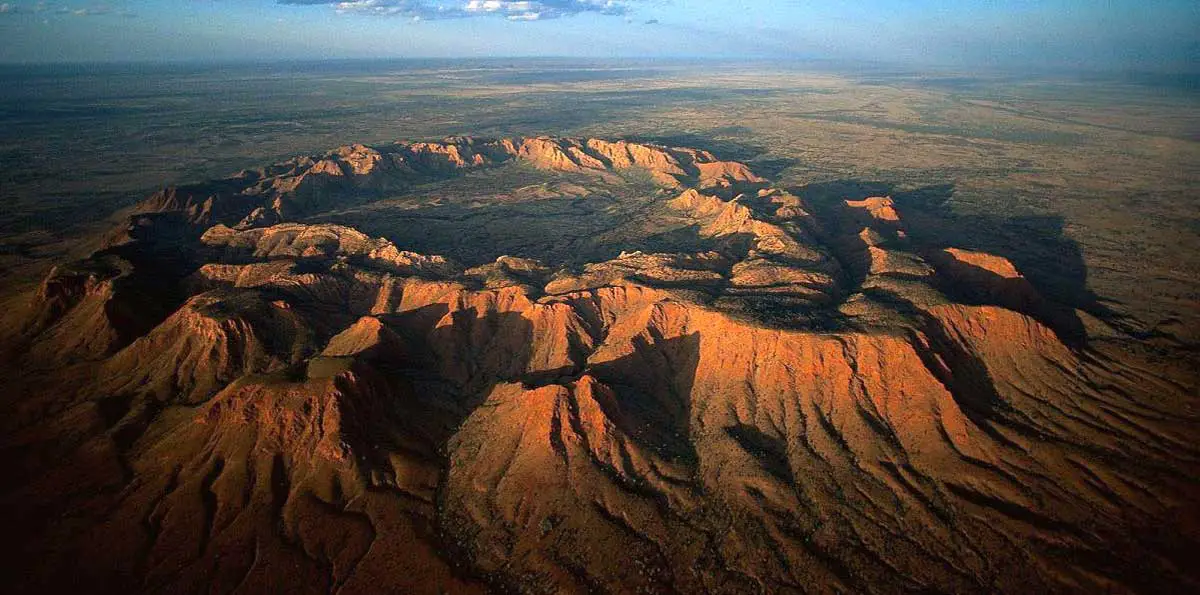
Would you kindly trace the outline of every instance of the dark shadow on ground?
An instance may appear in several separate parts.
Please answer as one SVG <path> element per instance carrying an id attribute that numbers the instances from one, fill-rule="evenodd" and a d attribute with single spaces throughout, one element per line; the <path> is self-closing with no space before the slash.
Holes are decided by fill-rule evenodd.
<path id="1" fill-rule="evenodd" d="M 608 413 L 618 427 L 627 435 L 649 449 L 673 460 L 695 464 L 698 458 L 688 437 L 689 429 L 691 394 L 699 361 L 700 337 L 698 333 L 672 338 L 657 338 L 651 342 L 643 339 L 635 340 L 634 352 L 623 358 L 590 366 L 588 371 L 613 389 L 617 411 Z"/>
<path id="2" fill-rule="evenodd" d="M 802 197 L 825 219 L 831 220 L 845 200 L 858 200 L 874 196 L 892 196 L 912 250 L 933 262 L 943 249 L 952 247 L 998 255 L 1010 260 L 1044 299 L 1037 303 L 997 303 L 995 295 L 964 284 L 942 283 L 939 288 L 953 299 L 966 303 L 991 303 L 1023 311 L 1051 327 L 1068 344 L 1082 346 L 1086 341 L 1086 331 L 1075 310 L 1082 310 L 1109 322 L 1119 322 L 1120 316 L 1105 306 L 1087 286 L 1087 270 L 1079 245 L 1064 233 L 1064 218 L 1055 215 L 1011 216 L 1003 214 L 987 215 L 955 213 L 951 203 L 955 190 L 954 184 L 933 185 L 906 191 L 897 190 L 893 184 L 875 181 L 840 180 L 790 189 Z"/>
<path id="3" fill-rule="evenodd" d="M 737 134 L 744 135 L 753 132 L 746 128 L 737 126 L 711 130 L 709 135 L 686 133 L 667 135 L 629 136 L 626 140 L 641 143 L 653 143 L 675 147 L 686 147 L 708 151 L 719 159 L 737 161 L 747 164 L 758 175 L 772 180 L 778 179 L 783 171 L 797 164 L 799 160 L 772 155 L 769 147 L 740 142 L 718 137 L 718 135 Z"/>

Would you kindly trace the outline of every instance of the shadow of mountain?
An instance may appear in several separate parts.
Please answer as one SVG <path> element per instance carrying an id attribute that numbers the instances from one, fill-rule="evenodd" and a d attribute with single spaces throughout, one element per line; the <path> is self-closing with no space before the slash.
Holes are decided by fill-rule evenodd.
<path id="1" fill-rule="evenodd" d="M 433 304 L 409 311 L 380 317 L 386 326 L 400 336 L 402 347 L 400 354 L 374 361 L 372 365 L 390 377 L 403 377 L 412 385 L 411 399 L 400 405 L 405 434 L 425 436 L 430 446 L 440 448 L 472 411 L 487 398 L 497 384 L 519 381 L 526 372 L 533 343 L 533 327 L 531 322 L 520 314 L 491 312 L 479 317 L 475 310 L 457 310 L 451 316 L 452 324 L 438 326 L 450 309 L 444 304 Z"/>
<path id="2" fill-rule="evenodd" d="M 549 385 L 570 385 L 586 374 L 592 376 L 613 392 L 613 402 L 598 399 L 606 417 L 626 436 L 643 447 L 673 460 L 694 463 L 697 458 L 688 436 L 691 393 L 698 366 L 700 341 L 699 332 L 683 336 L 650 340 L 635 337 L 633 353 L 610 361 L 587 365 L 585 356 L 576 365 L 522 374 L 519 379 L 527 391 Z"/>
<path id="3" fill-rule="evenodd" d="M 572 353 L 573 365 L 542 369 L 533 363 L 534 327 L 528 319 L 517 313 L 479 313 L 474 310 L 460 310 L 450 314 L 452 324 L 446 324 L 447 306 L 437 304 L 383 317 L 387 327 L 398 334 L 402 348 L 366 362 L 356 374 L 378 378 L 401 390 L 388 391 L 395 396 L 380 407 L 361 410 L 362 433 L 353 438 L 372 468 L 390 469 L 388 461 L 398 454 L 445 461 L 447 446 L 470 416 L 492 416 L 488 398 L 501 384 L 521 383 L 526 391 L 553 385 L 573 387 L 586 373 L 597 381 L 594 397 L 608 423 L 642 452 L 678 464 L 695 466 L 699 460 L 689 436 L 690 402 L 700 357 L 700 334 L 664 338 L 652 332 L 650 337 L 634 339 L 632 352 L 609 361 L 588 363 L 589 353 Z M 577 433 L 585 442 L 590 436 L 578 416 L 578 405 L 571 405 L 573 414 L 562 419 L 529 420 L 551 428 L 549 447 L 561 456 L 566 456 L 560 433 Z M 440 543 L 441 555 L 448 560 L 466 560 L 471 556 L 460 541 L 444 540 Z M 636 474 L 618 479 L 627 490 L 649 489 Z M 449 466 L 443 462 L 437 500 L 444 503 Z M 532 533 L 542 531 L 536 523 L 525 528 Z M 520 537 L 538 539 L 540 533 Z M 490 436 L 502 442 L 505 436 Z"/>
<path id="4" fill-rule="evenodd" d="M 590 366 L 586 370 L 613 390 L 619 414 L 607 413 L 621 431 L 635 441 L 664 457 L 691 464 L 698 460 L 689 436 L 689 426 L 691 394 L 699 362 L 700 340 L 699 332 L 679 337 L 649 341 L 642 339 L 634 341 L 634 351 L 628 356 Z"/>
<path id="5" fill-rule="evenodd" d="M 763 469 L 779 480 L 791 484 L 796 481 L 789 463 L 786 440 L 766 433 L 757 427 L 752 425 L 739 423 L 724 428 L 728 435 L 735 440 L 742 449 L 756 459 Z"/>
<path id="6" fill-rule="evenodd" d="M 399 338 L 400 348 L 359 361 L 393 383 L 399 380 L 405 387 L 385 426 L 392 435 L 397 427 L 404 429 L 398 434 L 424 436 L 430 447 L 440 449 L 472 412 L 483 404 L 498 384 L 520 383 L 528 390 L 552 384 L 568 385 L 587 373 L 611 388 L 615 396 L 616 411 L 605 411 L 626 436 L 658 452 L 693 461 L 695 456 L 687 439 L 690 397 L 699 361 L 700 338 L 698 333 L 672 338 L 635 339 L 631 354 L 610 361 L 588 364 L 588 353 L 572 353 L 572 365 L 540 369 L 530 363 L 535 340 L 533 324 L 521 314 L 491 312 L 480 317 L 475 310 L 459 310 L 451 314 L 452 324 L 438 326 L 449 310 L 445 304 L 434 304 L 406 312 L 379 317 Z M 375 436 L 374 444 L 388 444 L 384 436 Z"/>
<path id="7" fill-rule="evenodd" d="M 891 196 L 901 217 L 910 249 L 936 264 L 938 252 L 951 247 L 993 254 L 1008 259 L 1045 300 L 1006 300 L 997 297 L 1000 292 L 984 291 L 969 284 L 948 282 L 943 278 L 939 288 L 951 298 L 964 303 L 1001 305 L 1030 315 L 1052 328 L 1064 342 L 1076 346 L 1086 343 L 1086 331 L 1076 312 L 1082 310 L 1107 321 L 1118 322 L 1121 317 L 1106 306 L 1087 286 L 1087 269 L 1079 245 L 1065 234 L 1064 219 L 1056 215 L 956 214 L 950 202 L 956 190 L 953 184 L 934 185 L 900 192 L 893 184 L 873 181 L 840 180 L 796 188 L 792 191 L 807 200 L 822 218 L 833 221 L 844 200 L 858 200 L 874 196 Z"/>
<path id="8" fill-rule="evenodd" d="M 668 146 L 693 148 L 708 151 L 719 159 L 737 161 L 747 164 L 758 175 L 772 180 L 778 179 L 783 171 L 799 163 L 796 159 L 771 155 L 769 147 L 740 142 L 718 137 L 718 135 L 735 134 L 748 134 L 753 132 L 746 128 L 735 126 L 711 130 L 709 135 L 686 133 L 667 135 L 628 136 L 626 140 L 641 143 L 654 143 Z"/>

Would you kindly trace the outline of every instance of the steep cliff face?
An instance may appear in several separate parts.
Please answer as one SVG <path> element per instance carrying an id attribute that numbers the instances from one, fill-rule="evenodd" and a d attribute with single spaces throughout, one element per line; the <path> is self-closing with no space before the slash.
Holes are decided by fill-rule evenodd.
<path id="1" fill-rule="evenodd" d="M 492 590 L 531 592 L 1028 592 L 1185 590 L 1200 587 L 1185 555 L 1198 542 L 1194 378 L 1127 353 L 1066 340 L 1070 321 L 1004 258 L 949 246 L 931 251 L 908 238 L 903 209 L 883 196 L 815 207 L 704 151 L 618 141 L 545 138 L 490 140 L 455 138 L 443 142 L 350 147 L 250 172 L 214 184 L 165 190 L 142 205 L 164 217 L 87 260 L 57 269 L 32 299 L 17 368 L 10 371 L 3 452 L 16 470 L 0 502 L 23 543 L 11 584 L 26 591 L 81 583 L 110 592 L 468 592 Z M 377 200 L 391 189 L 522 163 L 546 175 L 611 181 L 624 170 L 647 171 L 662 189 L 645 197 L 647 212 L 688 232 L 676 251 L 622 245 L 619 256 L 572 267 L 569 252 L 543 262 L 515 253 L 466 269 L 450 259 L 404 249 L 402 228 L 382 239 L 343 225 L 303 218 L 335 205 Z M 147 294 L 162 304 L 163 313 L 141 307 Z"/>

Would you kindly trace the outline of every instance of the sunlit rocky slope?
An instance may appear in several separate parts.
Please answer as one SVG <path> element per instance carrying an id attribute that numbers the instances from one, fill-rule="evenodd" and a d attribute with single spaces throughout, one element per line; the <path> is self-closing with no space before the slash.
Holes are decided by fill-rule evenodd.
<path id="1" fill-rule="evenodd" d="M 168 188 L 149 198 L 86 260 L 58 266 L 29 300 L 7 342 L 2 451 L 9 468 L 2 502 L 8 528 L 18 537 L 9 585 L 19 591 L 204 592 L 952 592 L 1178 592 L 1200 589 L 1192 556 L 1200 542 L 1195 376 L 1131 348 L 1103 321 L 1047 299 L 1006 258 L 910 238 L 904 206 L 884 196 L 811 204 L 737 164 L 698 150 L 592 139 L 534 138 L 494 140 L 455 138 L 440 142 L 346 147 L 201 184 Z"/>

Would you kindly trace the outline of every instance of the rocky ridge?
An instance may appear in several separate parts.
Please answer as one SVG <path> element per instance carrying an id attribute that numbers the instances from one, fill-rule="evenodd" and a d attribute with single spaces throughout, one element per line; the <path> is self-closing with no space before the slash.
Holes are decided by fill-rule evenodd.
<path id="1" fill-rule="evenodd" d="M 946 246 L 931 251 L 908 237 L 902 206 L 883 196 L 817 206 L 705 151 L 619 141 L 539 137 L 350 147 L 153 194 L 93 258 L 56 268 L 34 297 L 17 346 L 4 448 L 18 468 L 3 503 L 28 538 L 20 587 L 32 590 L 84 579 L 102 591 L 448 591 L 909 592 L 1142 591 L 1200 587 L 1180 553 L 1198 542 L 1194 383 L 1079 338 L 1070 312 L 1045 299 L 1006 258 Z M 692 225 L 696 252 L 629 251 L 575 268 L 510 254 L 473 268 L 341 225 L 303 222 L 304 217 L 475 170 L 512 166 L 600 179 L 644 171 L 661 190 L 645 199 Z"/>

